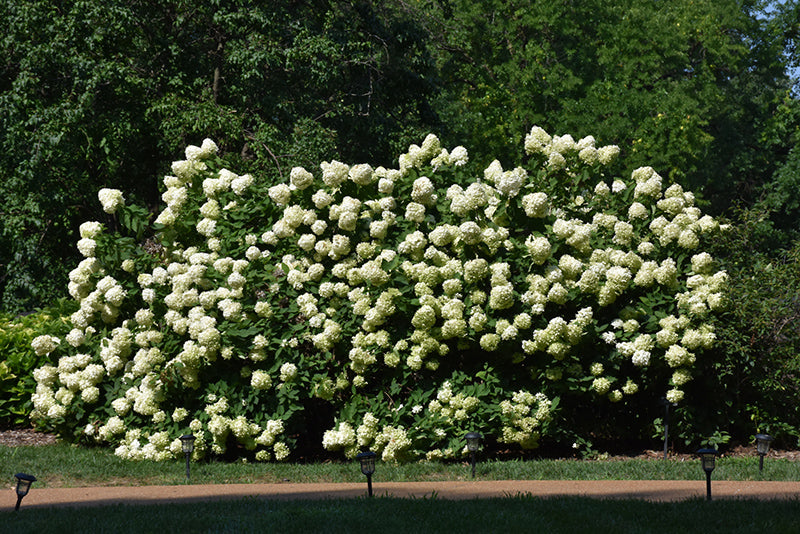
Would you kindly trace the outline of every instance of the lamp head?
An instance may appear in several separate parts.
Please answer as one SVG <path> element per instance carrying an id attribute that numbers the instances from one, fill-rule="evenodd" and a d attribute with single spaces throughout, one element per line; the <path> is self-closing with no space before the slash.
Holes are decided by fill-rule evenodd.
<path id="1" fill-rule="evenodd" d="M 703 470 L 707 473 L 711 473 L 715 467 L 715 459 L 719 452 L 715 449 L 707 448 L 703 448 L 698 450 L 696 454 L 700 456 Z"/>
<path id="2" fill-rule="evenodd" d="M 770 445 L 773 438 L 766 434 L 756 434 L 755 437 L 758 455 L 766 455 L 769 451 Z"/>
<path id="3" fill-rule="evenodd" d="M 663 397 L 659 399 L 659 405 L 664 406 L 668 409 L 671 405 L 672 407 L 676 407 L 679 405 L 676 403 L 671 402 L 664 397 Z"/>
<path id="4" fill-rule="evenodd" d="M 475 452 L 479 449 L 480 443 L 482 439 L 482 435 L 478 433 L 474 432 L 468 432 L 465 436 L 468 452 Z"/>
<path id="5" fill-rule="evenodd" d="M 377 454 L 371 451 L 368 451 L 360 453 L 355 457 L 359 460 L 362 474 L 369 476 L 375 472 L 375 462 Z"/>
<path id="6" fill-rule="evenodd" d="M 18 497 L 22 498 L 28 493 L 33 482 L 37 480 L 35 476 L 23 473 L 17 473 L 15 477 L 17 481 L 16 490 Z"/>
<path id="7" fill-rule="evenodd" d="M 188 434 L 180 436 L 182 451 L 185 453 L 189 453 L 193 452 L 194 448 L 195 436 L 191 434 Z"/>

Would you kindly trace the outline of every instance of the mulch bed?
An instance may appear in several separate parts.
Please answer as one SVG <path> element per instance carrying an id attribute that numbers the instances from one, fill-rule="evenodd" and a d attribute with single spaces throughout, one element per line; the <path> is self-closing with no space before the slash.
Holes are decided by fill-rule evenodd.
<path id="1" fill-rule="evenodd" d="M 749 447 L 740 445 L 729 449 L 724 449 L 720 456 L 723 457 L 757 457 L 757 453 L 754 445 Z M 617 456 L 610 456 L 606 459 L 612 460 L 619 459 L 663 459 L 663 450 L 645 450 L 636 454 Z M 777 459 L 800 460 L 800 450 L 785 450 L 771 449 L 767 457 Z M 697 455 L 693 453 L 668 451 L 668 459 L 683 461 L 693 461 L 697 460 Z"/>
<path id="2" fill-rule="evenodd" d="M 57 440 L 56 435 L 36 431 L 32 429 L 14 429 L 12 430 L 0 430 L 0 445 L 11 446 L 36 446 L 56 444 Z"/>

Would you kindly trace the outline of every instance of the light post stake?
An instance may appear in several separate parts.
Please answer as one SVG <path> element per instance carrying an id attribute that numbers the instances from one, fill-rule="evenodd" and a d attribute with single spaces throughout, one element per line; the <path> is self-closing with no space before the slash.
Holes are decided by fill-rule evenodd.
<path id="1" fill-rule="evenodd" d="M 35 476 L 23 473 L 17 473 L 15 477 L 17 481 L 16 485 L 17 503 L 16 501 L 15 511 L 18 511 L 23 497 L 27 495 L 33 482 L 37 481 L 36 480 Z"/>
<path id="2" fill-rule="evenodd" d="M 375 470 L 375 462 L 377 455 L 375 452 L 367 451 L 358 454 L 356 457 L 360 462 L 361 472 L 367 477 L 368 491 L 368 496 L 373 497 L 372 482 L 371 478 Z"/>
<path id="3" fill-rule="evenodd" d="M 770 435 L 764 434 L 756 434 L 755 437 L 757 449 L 759 456 L 759 473 L 761 474 L 763 470 L 763 464 L 765 455 L 769 452 L 770 444 L 773 439 Z"/>
<path id="4" fill-rule="evenodd" d="M 663 459 L 667 461 L 668 455 L 669 418 L 670 412 L 670 405 L 678 406 L 669 402 L 666 398 L 661 398 L 660 403 L 665 407 L 664 430 Z"/>
<path id="5" fill-rule="evenodd" d="M 482 435 L 478 433 L 474 432 L 470 432 L 465 435 L 465 437 L 467 444 L 467 448 L 470 453 L 471 461 L 471 470 L 472 478 L 475 478 L 476 472 L 476 455 L 480 445 L 482 439 Z"/>
<path id="6" fill-rule="evenodd" d="M 707 498 L 708 501 L 712 500 L 711 493 L 711 474 L 715 467 L 715 460 L 718 453 L 717 449 L 704 448 L 697 451 L 696 455 L 700 456 L 702 467 L 706 474 Z"/>
<path id="7" fill-rule="evenodd" d="M 183 453 L 184 452 L 186 464 L 186 477 L 188 481 L 190 478 L 190 461 L 191 455 L 194 449 L 195 436 L 191 434 L 187 434 L 180 437 L 182 449 Z"/>

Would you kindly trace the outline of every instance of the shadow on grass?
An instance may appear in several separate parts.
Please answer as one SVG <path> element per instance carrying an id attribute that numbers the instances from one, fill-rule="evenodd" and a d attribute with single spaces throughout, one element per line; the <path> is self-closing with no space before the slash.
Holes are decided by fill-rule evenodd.
<path id="1" fill-rule="evenodd" d="M 592 534 L 702 532 L 749 533 L 756 531 L 775 533 L 795 533 L 800 522 L 800 507 L 798 501 L 767 501 L 735 500 L 707 502 L 701 499 L 667 503 L 656 503 L 637 500 L 603 500 L 575 497 L 540 498 L 527 495 L 518 495 L 513 497 L 463 500 L 446 500 L 435 497 L 402 499 L 389 497 L 310 500 L 301 501 L 248 498 L 211 502 L 188 501 L 176 504 L 94 506 L 89 508 L 29 509 L 0 513 L 0 525 L 8 532 L 23 533 L 104 532 L 137 533 L 179 531 L 183 533 L 203 532 L 356 533 L 449 533 L 461 531 L 510 532 L 547 532 L 553 534 L 588 532 Z"/>

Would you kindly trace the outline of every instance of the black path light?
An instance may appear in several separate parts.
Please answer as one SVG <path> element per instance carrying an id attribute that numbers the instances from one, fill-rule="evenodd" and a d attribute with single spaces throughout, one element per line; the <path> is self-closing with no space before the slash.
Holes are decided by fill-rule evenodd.
<path id="1" fill-rule="evenodd" d="M 190 461 L 191 455 L 194 449 L 194 445 L 196 437 L 191 434 L 187 434 L 180 437 L 182 449 L 184 453 L 186 462 L 186 477 L 188 481 L 190 478 Z"/>
<path id="2" fill-rule="evenodd" d="M 17 500 L 15 508 L 15 512 L 19 510 L 22 499 L 27 495 L 33 482 L 37 480 L 35 476 L 23 473 L 18 473 L 15 475 L 16 481 L 16 488 Z"/>
<path id="3" fill-rule="evenodd" d="M 755 437 L 756 442 L 757 452 L 759 456 L 759 472 L 761 473 L 763 470 L 763 465 L 764 457 L 769 451 L 771 442 L 773 439 L 770 435 L 766 434 L 756 434 Z"/>
<path id="4" fill-rule="evenodd" d="M 471 468 L 472 478 L 475 478 L 476 470 L 476 454 L 479 449 L 481 441 L 483 437 L 481 434 L 474 432 L 470 432 L 465 435 L 468 450 L 471 458 Z"/>
<path id="5" fill-rule="evenodd" d="M 361 472 L 367 477 L 368 489 L 368 496 L 373 497 L 372 482 L 372 475 L 375 471 L 375 463 L 377 455 L 375 452 L 367 451 L 358 454 L 356 457 L 360 463 Z"/>
<path id="6" fill-rule="evenodd" d="M 708 448 L 703 448 L 698 450 L 696 454 L 700 456 L 702 468 L 706 474 L 707 488 L 707 500 L 711 501 L 711 474 L 715 468 L 715 463 L 718 452 L 716 449 Z"/>

